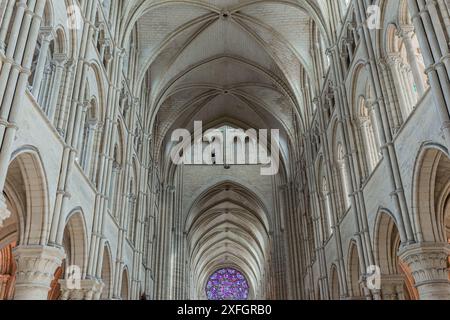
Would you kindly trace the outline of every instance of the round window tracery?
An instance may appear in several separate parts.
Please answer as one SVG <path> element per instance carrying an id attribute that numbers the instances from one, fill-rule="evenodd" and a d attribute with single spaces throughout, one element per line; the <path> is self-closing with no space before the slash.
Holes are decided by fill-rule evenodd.
<path id="1" fill-rule="evenodd" d="M 237 270 L 232 268 L 224 268 L 216 271 L 209 279 L 206 286 L 206 293 L 208 300 L 247 300 L 249 293 L 249 286 L 247 280 L 243 274 Z"/>

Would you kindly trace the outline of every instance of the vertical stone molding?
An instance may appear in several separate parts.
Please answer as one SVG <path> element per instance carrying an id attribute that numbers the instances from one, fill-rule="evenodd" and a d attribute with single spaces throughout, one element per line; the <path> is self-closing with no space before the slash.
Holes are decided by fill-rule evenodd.
<path id="1" fill-rule="evenodd" d="M 448 271 L 448 258 L 450 251 L 449 244 L 445 243 L 423 243 L 421 244 L 415 244 L 407 247 L 400 253 L 400 257 L 410 269 L 415 281 L 415 285 L 419 293 L 420 299 L 425 300 L 446 300 L 450 299 L 450 285 Z"/>
<path id="2" fill-rule="evenodd" d="M 46 300 L 50 289 L 50 284 L 54 278 L 54 274 L 56 270 L 61 264 L 66 254 L 59 248 L 44 246 L 20 246 L 12 250 L 17 264 L 15 300 Z"/>
<path id="3" fill-rule="evenodd" d="M 95 279 L 90 280 L 82 280 L 77 283 L 71 283 L 66 280 L 60 280 L 59 283 L 62 291 L 61 300 L 99 300 L 103 289 L 104 285 L 102 281 Z"/>
<path id="4" fill-rule="evenodd" d="M 0 227 L 4 226 L 3 225 L 3 221 L 9 218 L 10 217 L 11 213 L 8 209 L 6 204 L 6 200 L 3 195 L 4 194 L 0 193 Z"/>
<path id="5" fill-rule="evenodd" d="M 55 37 L 54 30 L 50 27 L 44 27 L 40 29 L 40 34 L 42 41 L 41 47 L 39 52 L 39 56 L 35 72 L 35 77 L 33 81 L 32 89 L 32 93 L 37 99 L 41 88 L 41 84 L 43 79 L 46 61 L 51 42 Z"/>
<path id="6" fill-rule="evenodd" d="M 53 123 L 54 121 L 55 115 L 61 84 L 63 73 L 65 69 L 65 65 L 68 59 L 66 54 L 55 54 L 53 60 L 54 66 L 55 64 L 54 80 L 52 85 L 51 94 L 48 105 L 48 116 L 49 120 Z"/>

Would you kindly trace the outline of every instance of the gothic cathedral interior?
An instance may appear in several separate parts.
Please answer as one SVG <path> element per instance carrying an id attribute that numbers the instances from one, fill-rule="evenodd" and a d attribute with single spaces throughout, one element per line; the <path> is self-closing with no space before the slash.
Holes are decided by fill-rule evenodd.
<path id="1" fill-rule="evenodd" d="M 0 0 L 0 300 L 450 300 L 450 0 Z"/>

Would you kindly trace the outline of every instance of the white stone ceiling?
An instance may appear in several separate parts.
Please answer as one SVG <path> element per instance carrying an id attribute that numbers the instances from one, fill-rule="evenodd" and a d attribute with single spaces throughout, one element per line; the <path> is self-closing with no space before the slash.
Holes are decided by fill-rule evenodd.
<path id="1" fill-rule="evenodd" d="M 313 20 L 318 23 L 321 10 L 316 1 L 299 1 L 231 0 L 153 1 L 147 0 L 130 2 L 127 28 L 137 26 L 139 57 L 138 82 L 143 79 L 149 81 L 152 117 L 152 126 L 158 128 L 157 150 L 161 150 L 161 158 L 169 155 L 171 146 L 170 137 L 173 129 L 186 128 L 193 131 L 193 121 L 203 121 L 203 129 L 230 124 L 246 129 L 280 129 L 282 160 L 288 169 L 288 144 L 294 137 L 293 117 L 302 117 L 301 110 L 302 93 L 300 87 L 300 76 L 303 68 L 313 78 L 310 50 L 310 31 Z M 193 273 L 193 296 L 202 298 L 206 277 L 222 266 L 235 266 L 244 272 L 249 279 L 253 297 L 259 297 L 263 290 L 260 286 L 266 274 L 265 265 L 270 258 L 269 249 L 269 214 L 249 191 L 234 185 L 225 183 L 203 194 L 189 214 L 185 232 L 188 240 L 190 269 Z"/>
<path id="2" fill-rule="evenodd" d="M 302 67 L 313 77 L 310 50 L 310 28 L 313 20 L 319 23 L 322 1 L 276 1 L 250 0 L 138 1 L 129 3 L 129 19 L 125 19 L 128 29 L 137 24 L 139 51 L 139 82 L 148 71 L 150 75 L 153 120 L 158 113 L 159 126 L 168 130 L 176 123 L 180 125 L 180 117 L 186 120 L 190 113 L 191 120 L 213 121 L 212 112 L 202 112 L 209 119 L 192 119 L 199 115 L 199 100 L 206 95 L 213 100 L 203 104 L 204 108 L 211 108 L 211 103 L 224 112 L 217 112 L 218 115 L 251 120 L 247 125 L 262 128 L 283 128 L 286 138 L 293 134 L 292 117 L 296 113 L 299 117 L 301 106 L 300 74 Z M 246 104 L 235 113 L 233 104 Z M 257 122 L 262 118 L 266 118 L 262 124 Z M 254 117 L 255 109 L 260 114 Z"/>

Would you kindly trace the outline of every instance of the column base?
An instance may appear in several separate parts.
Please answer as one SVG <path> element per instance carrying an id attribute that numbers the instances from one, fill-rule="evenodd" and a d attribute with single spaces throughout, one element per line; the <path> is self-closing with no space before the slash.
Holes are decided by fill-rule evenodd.
<path id="1" fill-rule="evenodd" d="M 418 291 L 421 300 L 450 300 L 450 286 L 448 264 L 448 258 L 450 251 L 450 245 L 447 243 L 421 243 L 408 246 L 401 251 L 400 257 L 408 266 L 415 281 L 415 285 Z"/>
<path id="2" fill-rule="evenodd" d="M 61 266 L 62 262 L 65 257 L 65 254 L 63 250 L 58 248 L 45 246 L 20 246 L 13 249 L 13 254 L 16 260 L 17 268 L 14 300 L 47 300 L 51 283 L 53 280 L 56 269 Z"/>

